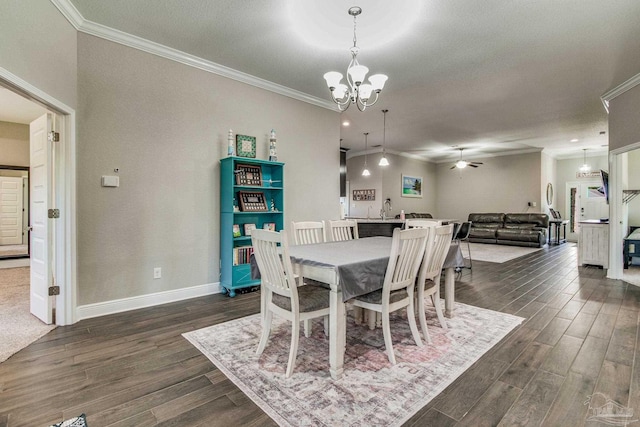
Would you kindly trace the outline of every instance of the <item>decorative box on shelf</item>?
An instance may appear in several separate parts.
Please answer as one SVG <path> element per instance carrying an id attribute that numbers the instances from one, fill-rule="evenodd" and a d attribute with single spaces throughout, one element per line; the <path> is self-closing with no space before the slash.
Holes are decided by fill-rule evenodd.
<path id="1" fill-rule="evenodd" d="M 220 280 L 223 291 L 231 297 L 235 296 L 237 292 L 258 286 L 260 281 L 251 279 L 251 275 L 249 262 L 251 241 L 250 230 L 254 228 L 282 230 L 284 226 L 284 163 L 242 157 L 231 156 L 220 160 Z"/>

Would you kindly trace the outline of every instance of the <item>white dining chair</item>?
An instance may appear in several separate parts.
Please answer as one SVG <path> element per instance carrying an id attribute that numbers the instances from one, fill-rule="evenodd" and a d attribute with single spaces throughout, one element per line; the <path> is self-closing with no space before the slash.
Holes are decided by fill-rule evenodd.
<path id="1" fill-rule="evenodd" d="M 429 335 L 426 322 L 425 301 L 425 296 L 430 296 L 436 312 L 439 322 L 443 329 L 447 329 L 447 327 L 442 310 L 440 298 L 440 279 L 443 267 L 451 242 L 453 231 L 453 224 L 436 226 L 431 241 L 430 250 L 426 252 L 418 276 L 417 287 L 418 285 L 417 296 L 418 304 L 417 311 L 425 340 L 431 344 L 431 339 Z"/>
<path id="2" fill-rule="evenodd" d="M 405 229 L 414 228 L 423 228 L 434 227 L 442 224 L 442 220 L 420 219 L 405 219 Z"/>
<path id="3" fill-rule="evenodd" d="M 291 225 L 293 233 L 295 245 L 317 244 L 325 242 L 325 223 L 321 221 L 300 221 L 298 222 L 292 221 Z M 324 283 L 304 278 L 303 279 L 304 285 L 320 286 L 326 289 L 330 289 L 329 285 Z M 312 332 L 311 318 L 304 322 L 304 332 L 306 337 L 310 337 Z M 328 318 L 325 316 L 325 331 L 328 331 Z"/>
<path id="4" fill-rule="evenodd" d="M 358 233 L 358 226 L 356 221 L 350 220 L 329 220 L 326 224 L 325 229 L 327 234 L 324 241 L 330 241 L 328 235 L 332 236 L 331 237 L 331 241 L 341 241 L 357 239 L 359 238 Z"/>
<path id="5" fill-rule="evenodd" d="M 319 221 L 300 221 L 298 222 L 292 221 L 292 229 L 294 236 L 295 245 L 315 244 L 325 242 L 325 226 L 323 222 Z"/>
<path id="6" fill-rule="evenodd" d="M 396 228 L 393 233 L 392 246 L 382 289 L 355 298 L 350 301 L 354 306 L 382 313 L 382 326 L 386 350 L 389 361 L 395 365 L 396 361 L 392 343 L 389 314 L 393 312 L 406 307 L 408 320 L 413 337 L 417 346 L 422 347 L 422 343 L 415 319 L 414 306 L 414 291 L 417 274 L 425 252 L 428 230 L 421 228 L 402 230 Z"/>
<path id="7" fill-rule="evenodd" d="M 256 354 L 261 355 L 265 348 L 270 334 L 272 319 L 275 314 L 292 322 L 291 346 L 286 371 L 286 377 L 290 377 L 294 369 L 300 332 L 300 322 L 306 320 L 329 315 L 329 290 L 316 286 L 299 286 L 302 279 L 295 275 L 289 255 L 286 231 L 276 232 L 264 230 L 253 230 L 251 236 L 255 256 L 261 275 L 261 291 L 266 293 L 265 310 L 261 336 Z"/>

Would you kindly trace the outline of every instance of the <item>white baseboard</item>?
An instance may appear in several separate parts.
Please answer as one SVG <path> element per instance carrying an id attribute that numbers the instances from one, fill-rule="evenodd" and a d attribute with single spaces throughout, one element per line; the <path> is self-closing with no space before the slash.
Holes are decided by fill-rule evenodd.
<path id="1" fill-rule="evenodd" d="M 220 293 L 222 289 L 219 282 L 190 287 L 127 298 L 96 303 L 78 306 L 76 309 L 76 321 L 80 320 L 113 314 L 173 302 L 214 294 Z"/>

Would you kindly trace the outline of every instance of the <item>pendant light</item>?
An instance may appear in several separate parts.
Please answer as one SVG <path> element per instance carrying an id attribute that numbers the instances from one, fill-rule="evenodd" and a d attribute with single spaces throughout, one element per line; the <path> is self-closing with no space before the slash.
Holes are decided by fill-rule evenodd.
<path id="1" fill-rule="evenodd" d="M 366 132 L 364 133 L 365 137 L 365 154 L 364 169 L 362 173 L 362 176 L 370 176 L 370 172 L 367 167 L 367 157 L 368 141 L 367 143 L 368 137 L 369 132 Z"/>
<path id="2" fill-rule="evenodd" d="M 585 173 L 586 173 L 590 172 L 591 168 L 589 164 L 587 164 L 586 157 L 586 153 L 587 149 L 583 149 L 583 164 L 580 168 L 580 172 Z"/>
<path id="3" fill-rule="evenodd" d="M 382 156 L 378 164 L 380 166 L 387 166 L 390 164 L 389 163 L 386 157 L 386 153 L 385 149 L 386 145 L 386 114 L 388 111 L 388 109 L 384 109 L 382 110 L 384 119 L 383 120 L 383 147 Z"/>

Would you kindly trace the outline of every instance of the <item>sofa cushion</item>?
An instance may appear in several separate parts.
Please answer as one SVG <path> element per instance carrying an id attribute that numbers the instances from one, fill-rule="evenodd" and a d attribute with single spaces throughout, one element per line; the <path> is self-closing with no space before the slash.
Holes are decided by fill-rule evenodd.
<path id="1" fill-rule="evenodd" d="M 505 213 L 470 213 L 468 217 L 468 221 L 472 222 L 472 226 L 478 226 L 483 223 L 499 224 L 500 226 L 504 223 Z"/>
<path id="2" fill-rule="evenodd" d="M 540 213 L 507 213 L 505 216 L 505 226 L 512 225 L 525 224 L 529 224 L 535 227 L 538 227 L 543 229 L 547 229 L 549 223 L 548 220 L 548 215 Z"/>
<path id="3" fill-rule="evenodd" d="M 494 225 L 490 226 L 474 227 L 472 225 L 469 235 L 470 238 L 487 239 L 495 239 L 497 230 L 498 230 L 498 226 L 494 224 Z"/>
<path id="4" fill-rule="evenodd" d="M 541 230 L 528 229 L 503 228 L 496 231 L 497 240 L 518 241 L 537 243 L 540 241 Z"/>

